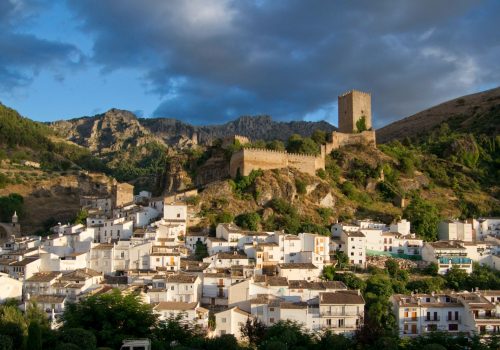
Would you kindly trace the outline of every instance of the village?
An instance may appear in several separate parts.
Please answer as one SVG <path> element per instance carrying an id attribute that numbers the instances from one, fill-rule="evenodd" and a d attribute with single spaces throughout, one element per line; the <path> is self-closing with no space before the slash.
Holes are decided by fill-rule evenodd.
<path id="1" fill-rule="evenodd" d="M 425 242 L 411 232 L 411 223 L 401 219 L 389 225 L 368 220 L 332 224 L 330 236 L 307 233 L 292 235 L 285 232 L 259 232 L 244 230 L 231 223 L 219 223 L 213 236 L 209 231 L 191 229 L 196 219 L 188 199 L 196 194 L 196 190 L 154 199 L 149 192 L 143 191 L 138 195 L 133 195 L 133 186 L 117 183 L 110 197 L 82 197 L 82 207 L 88 214 L 85 224 L 59 224 L 51 229 L 52 234 L 45 237 L 24 235 L 15 213 L 7 225 L 11 236 L 4 239 L 0 253 L 0 301 L 15 299 L 22 310 L 33 302 L 46 313 L 54 328 L 58 328 L 58 317 L 69 303 L 74 303 L 93 295 L 108 293 L 117 288 L 123 293 L 139 293 L 142 301 L 151 305 L 161 319 L 181 315 L 185 321 L 198 324 L 210 337 L 231 334 L 241 340 L 241 327 L 250 319 L 257 319 L 269 326 L 281 320 L 292 320 L 304 325 L 310 331 L 329 329 L 334 333 L 351 334 L 364 324 L 365 301 L 359 290 L 348 288 L 343 282 L 326 280 L 322 272 L 329 266 L 338 267 L 341 254 L 351 270 L 361 273 L 370 265 L 382 267 L 387 259 L 394 259 L 402 269 L 426 267 L 433 263 L 441 275 L 458 268 L 470 274 L 475 263 L 500 270 L 500 218 L 486 218 L 464 221 L 449 220 L 439 223 L 439 242 Z M 417 336 L 434 330 L 475 333 L 496 333 L 500 331 L 500 290 L 475 290 L 426 294 L 392 295 L 391 301 L 401 336 Z"/>

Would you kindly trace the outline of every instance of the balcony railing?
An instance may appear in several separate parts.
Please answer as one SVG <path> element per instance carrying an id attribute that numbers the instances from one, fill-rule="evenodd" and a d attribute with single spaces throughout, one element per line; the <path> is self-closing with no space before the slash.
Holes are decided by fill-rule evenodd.
<path id="1" fill-rule="evenodd" d="M 354 311 L 324 311 L 326 312 L 321 312 L 321 316 L 357 316 L 359 315 L 358 312 Z"/>
<path id="2" fill-rule="evenodd" d="M 446 319 L 446 320 L 450 322 L 454 322 L 461 323 L 461 316 L 460 316 L 457 318 L 453 316 L 451 317 L 447 316 Z"/>
<path id="3" fill-rule="evenodd" d="M 427 322 L 435 322 L 440 321 L 440 316 L 436 316 L 434 317 L 426 317 L 425 320 Z"/>

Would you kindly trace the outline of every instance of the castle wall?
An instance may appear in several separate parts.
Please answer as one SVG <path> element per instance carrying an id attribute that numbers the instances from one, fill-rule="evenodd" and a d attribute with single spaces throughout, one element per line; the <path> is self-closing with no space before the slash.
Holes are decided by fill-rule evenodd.
<path id="1" fill-rule="evenodd" d="M 339 132 L 346 133 L 353 133 L 357 132 L 356 122 L 364 115 L 367 129 L 372 128 L 371 117 L 372 119 L 371 110 L 371 94 L 355 90 L 352 90 L 338 97 L 338 108 Z"/>
<path id="2" fill-rule="evenodd" d="M 297 154 L 263 149 L 250 149 L 246 148 L 236 153 L 231 157 L 230 166 L 230 176 L 234 178 L 238 175 L 238 170 L 241 176 L 248 176 L 252 170 L 260 169 L 265 170 L 277 169 L 289 167 L 293 167 L 304 173 L 315 175 L 316 171 L 321 168 L 324 169 L 324 156 L 320 156 L 316 157 L 312 155 Z"/>
<path id="3" fill-rule="evenodd" d="M 326 143 L 325 148 L 325 153 L 328 154 L 333 150 L 337 149 L 344 146 L 356 144 L 362 144 L 376 146 L 376 135 L 374 130 L 369 130 L 361 133 L 357 133 L 353 134 L 350 133 L 332 132 L 331 137 L 331 141 Z"/>
<path id="4" fill-rule="evenodd" d="M 316 161 L 317 157 L 309 155 L 297 154 L 292 154 L 288 153 L 288 166 L 295 168 L 304 173 L 307 173 L 311 175 L 315 175 L 316 171 Z"/>

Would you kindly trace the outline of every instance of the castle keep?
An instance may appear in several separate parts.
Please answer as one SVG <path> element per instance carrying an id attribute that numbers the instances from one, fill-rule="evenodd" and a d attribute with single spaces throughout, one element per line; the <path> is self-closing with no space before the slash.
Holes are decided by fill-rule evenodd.
<path id="1" fill-rule="evenodd" d="M 293 167 L 300 171 L 311 175 L 315 175 L 318 169 L 325 169 L 325 156 L 334 150 L 347 145 L 358 144 L 363 144 L 370 145 L 375 147 L 376 143 L 375 132 L 372 128 L 371 115 L 371 94 L 355 90 L 352 90 L 343 94 L 338 97 L 338 109 L 339 131 L 332 132 L 325 144 L 321 145 L 320 155 L 294 154 L 283 151 L 275 151 L 263 149 L 259 149 L 245 148 L 232 155 L 230 162 L 230 176 L 234 178 L 239 174 L 243 176 L 248 176 L 252 170 L 260 169 L 265 170 Z M 363 117 L 366 130 L 358 130 L 358 123 Z M 248 139 L 235 136 L 239 141 Z"/>

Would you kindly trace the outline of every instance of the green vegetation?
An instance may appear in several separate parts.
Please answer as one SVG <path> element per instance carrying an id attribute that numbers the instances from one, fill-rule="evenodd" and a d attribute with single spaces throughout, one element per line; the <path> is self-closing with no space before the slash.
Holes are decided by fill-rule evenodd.
<path id="1" fill-rule="evenodd" d="M 408 219 L 411 222 L 413 231 L 419 235 L 423 239 L 427 241 L 436 241 L 438 237 L 438 226 L 440 219 L 438 209 L 431 203 L 418 196 L 414 196 L 409 204 L 404 211 L 404 218 Z"/>
<path id="2" fill-rule="evenodd" d="M 20 194 L 12 193 L 7 196 L 0 197 L 0 222 L 11 222 L 12 217 L 15 211 L 17 213 L 18 217 L 21 218 L 24 216 L 24 199 Z"/>
<path id="3" fill-rule="evenodd" d="M 259 231 L 261 219 L 259 214 L 255 212 L 251 212 L 249 213 L 244 213 L 239 215 L 235 217 L 235 224 L 242 228 L 253 231 Z"/>
<path id="4" fill-rule="evenodd" d="M 204 258 L 209 256 L 208 252 L 207 245 L 203 243 L 200 241 L 199 240 L 196 244 L 195 251 L 195 256 L 197 260 L 202 261 L 203 259 Z"/>
<path id="5" fill-rule="evenodd" d="M 229 180 L 231 185 L 234 192 L 238 198 L 254 198 L 258 196 L 258 194 L 255 190 L 255 182 L 257 178 L 263 175 L 263 171 L 259 169 L 260 170 L 252 170 L 248 176 L 244 176 L 238 175 L 235 180 Z"/>
<path id="6" fill-rule="evenodd" d="M 307 138 L 309 137 L 304 138 L 297 134 L 293 134 L 288 140 L 287 143 L 286 150 L 291 153 L 296 153 L 316 155 L 320 153 L 320 144 L 316 142 L 311 138 Z"/>
<path id="7" fill-rule="evenodd" d="M 75 224 L 81 224 L 86 225 L 86 220 L 88 216 L 88 211 L 85 209 L 81 209 L 76 215 L 72 222 Z"/>
<path id="8" fill-rule="evenodd" d="M 356 122 L 356 129 L 358 133 L 360 133 L 364 131 L 367 131 L 366 118 L 365 116 L 361 116 Z"/>

